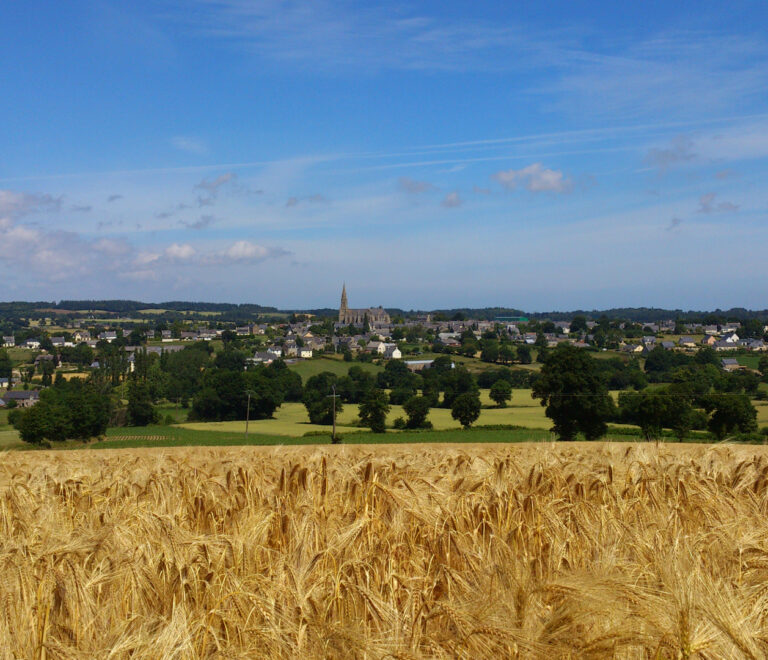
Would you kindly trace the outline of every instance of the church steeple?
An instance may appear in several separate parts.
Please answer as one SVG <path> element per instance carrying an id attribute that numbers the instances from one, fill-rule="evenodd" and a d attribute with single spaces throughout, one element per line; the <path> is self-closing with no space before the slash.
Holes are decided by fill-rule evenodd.
<path id="1" fill-rule="evenodd" d="M 345 284 L 344 282 L 343 286 L 341 298 L 341 302 L 339 312 L 339 323 L 345 323 L 348 309 L 348 303 Z"/>

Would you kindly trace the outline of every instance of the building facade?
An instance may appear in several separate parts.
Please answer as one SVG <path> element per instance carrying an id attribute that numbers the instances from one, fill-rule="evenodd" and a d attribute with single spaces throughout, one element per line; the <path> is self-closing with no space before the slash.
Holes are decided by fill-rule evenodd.
<path id="1" fill-rule="evenodd" d="M 389 324 L 391 320 L 389 315 L 382 307 L 362 309 L 352 309 L 348 307 L 348 303 L 346 289 L 344 284 L 342 292 L 340 308 L 339 309 L 339 323 L 350 325 L 362 326 L 367 321 L 371 326 L 379 324 Z"/>

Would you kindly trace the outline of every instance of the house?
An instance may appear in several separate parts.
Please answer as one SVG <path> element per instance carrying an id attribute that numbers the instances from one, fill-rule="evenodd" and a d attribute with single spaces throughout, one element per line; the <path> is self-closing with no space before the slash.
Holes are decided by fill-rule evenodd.
<path id="1" fill-rule="evenodd" d="M 719 333 L 719 329 L 717 325 L 706 325 L 704 326 L 703 327 L 703 333 L 709 336 L 718 335 Z"/>
<path id="2" fill-rule="evenodd" d="M 666 350 L 670 350 L 675 348 L 675 343 L 671 341 L 662 341 L 661 344 L 662 348 Z"/>
<path id="3" fill-rule="evenodd" d="M 275 345 L 268 347 L 267 352 L 269 353 L 276 358 L 279 358 L 283 356 L 283 351 L 282 347 Z"/>
<path id="4" fill-rule="evenodd" d="M 428 359 L 424 360 L 413 360 L 405 361 L 406 367 L 412 372 L 418 372 L 428 368 L 433 364 L 434 360 L 432 359 Z"/>
<path id="5" fill-rule="evenodd" d="M 764 341 L 760 339 L 746 339 L 744 340 L 740 340 L 739 345 L 750 351 L 766 351 L 766 345 Z"/>
<path id="6" fill-rule="evenodd" d="M 725 340 L 721 340 L 714 343 L 713 347 L 716 351 L 735 350 L 739 347 L 736 343 L 724 341 Z"/>
<path id="7" fill-rule="evenodd" d="M 734 332 L 730 332 L 722 337 L 722 341 L 728 343 L 735 344 L 739 342 L 739 336 Z"/>
<path id="8" fill-rule="evenodd" d="M 17 391 L 9 391 L 4 394 L 2 398 L 6 404 L 10 404 L 11 401 L 15 401 L 17 406 L 21 408 L 28 408 L 35 404 L 39 399 L 39 393 L 34 390 L 29 391 L 23 390 Z"/>
<path id="9" fill-rule="evenodd" d="M 22 347 L 35 350 L 40 348 L 40 341 L 37 339 L 28 339 L 22 346 Z"/>
<path id="10" fill-rule="evenodd" d="M 681 336 L 678 341 L 678 345 L 685 348 L 696 348 L 696 343 L 693 337 L 687 336 Z"/>
<path id="11" fill-rule="evenodd" d="M 424 360 L 409 360 L 404 362 L 407 368 L 412 372 L 418 372 L 431 367 L 434 361 L 433 359 L 426 359 Z M 455 368 L 455 363 L 451 362 L 451 368 Z"/>
<path id="12" fill-rule="evenodd" d="M 197 340 L 198 336 L 198 332 L 188 331 L 181 331 L 180 337 L 182 341 L 193 341 Z"/>
<path id="13" fill-rule="evenodd" d="M 41 363 L 47 361 L 53 361 L 55 365 L 54 355 L 50 354 L 40 354 L 36 356 L 34 361 L 34 365 L 37 366 Z"/>
<path id="14" fill-rule="evenodd" d="M 248 336 L 252 334 L 251 327 L 252 326 L 241 326 L 235 328 L 235 334 L 239 336 Z"/>
<path id="15" fill-rule="evenodd" d="M 643 336 L 641 341 L 643 345 L 651 349 L 655 346 L 657 339 L 655 336 L 651 336 L 649 335 L 647 336 Z"/>
<path id="16" fill-rule="evenodd" d="M 2 339 L 2 345 L 5 347 L 14 347 L 15 345 L 15 340 L 14 336 L 3 336 Z"/>
<path id="17" fill-rule="evenodd" d="M 54 348 L 62 348 L 64 347 L 66 343 L 64 337 L 61 337 L 57 336 L 55 337 L 51 337 L 50 339 L 51 343 Z"/>
<path id="18" fill-rule="evenodd" d="M 117 331 L 105 331 L 99 334 L 99 341 L 105 341 L 109 343 L 114 342 L 117 338 Z"/>
<path id="19" fill-rule="evenodd" d="M 380 354 L 384 355 L 386 348 L 386 343 L 379 341 L 369 341 L 366 346 L 367 350 L 368 350 L 374 353 Z"/>
<path id="20" fill-rule="evenodd" d="M 721 361 L 721 365 L 724 370 L 729 372 L 739 370 L 745 368 L 734 358 L 723 358 Z"/>
<path id="21" fill-rule="evenodd" d="M 313 357 L 313 349 L 307 346 L 297 347 L 297 357 L 301 358 L 308 359 Z"/>
<path id="22" fill-rule="evenodd" d="M 0 378 L 0 389 L 8 389 L 9 383 L 9 379 L 7 378 Z"/>
<path id="23" fill-rule="evenodd" d="M 523 337 L 524 342 L 527 344 L 531 345 L 535 344 L 535 343 L 537 339 L 537 334 L 535 333 L 525 333 Z"/>
<path id="24" fill-rule="evenodd" d="M 287 357 L 296 357 L 298 353 L 298 346 L 294 340 L 286 340 L 283 344 L 282 350 L 282 354 Z"/>
<path id="25" fill-rule="evenodd" d="M 626 344 L 620 348 L 621 352 L 631 354 L 636 354 L 643 353 L 644 349 L 643 345 L 639 344 Z"/>
<path id="26" fill-rule="evenodd" d="M 384 356 L 389 359 L 402 359 L 402 354 L 397 345 L 392 343 L 393 344 L 385 344 Z"/>
<path id="27" fill-rule="evenodd" d="M 716 337 L 712 335 L 706 335 L 702 340 L 701 342 L 702 346 L 706 346 L 710 347 L 714 346 L 717 341 Z"/>
<path id="28" fill-rule="evenodd" d="M 164 330 L 162 331 L 161 332 L 161 341 L 164 342 L 173 342 L 172 331 L 168 330 Z"/>
<path id="29" fill-rule="evenodd" d="M 249 358 L 248 361 L 253 364 L 263 364 L 268 365 L 275 361 L 278 357 L 273 353 L 268 351 L 266 352 L 256 352 L 253 357 Z"/>
<path id="30" fill-rule="evenodd" d="M 85 330 L 78 330 L 73 334 L 73 338 L 75 342 L 79 343 L 86 342 L 91 340 L 91 336 L 89 331 Z"/>

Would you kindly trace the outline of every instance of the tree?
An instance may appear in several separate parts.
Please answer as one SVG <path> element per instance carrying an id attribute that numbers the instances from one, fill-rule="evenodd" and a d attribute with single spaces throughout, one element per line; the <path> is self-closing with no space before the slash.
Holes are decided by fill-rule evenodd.
<path id="1" fill-rule="evenodd" d="M 370 428 L 375 433 L 384 433 L 386 428 L 386 418 L 390 410 L 389 399 L 385 391 L 378 389 L 374 389 L 369 392 L 359 407 L 359 416 L 362 423 Z"/>
<path id="2" fill-rule="evenodd" d="M 753 433 L 757 431 L 757 425 L 756 418 L 757 412 L 746 395 L 720 394 L 709 395 L 705 402 L 704 408 L 711 416 L 708 422 L 708 428 L 718 440 L 722 440 L 731 433 L 737 431 L 741 433 Z"/>
<path id="3" fill-rule="evenodd" d="M 159 422 L 159 416 L 153 405 L 149 387 L 146 382 L 142 382 L 136 379 L 132 379 L 128 385 L 128 404 L 127 409 L 129 424 L 132 426 L 145 426 Z"/>
<path id="4" fill-rule="evenodd" d="M 40 366 L 40 370 L 42 375 L 42 380 L 41 378 L 42 385 L 46 387 L 51 385 L 53 381 L 53 376 L 55 369 L 54 362 L 51 358 L 46 360 L 41 360 Z"/>
<path id="5" fill-rule="evenodd" d="M 614 407 L 613 402 L 588 353 L 567 344 L 560 344 L 550 354 L 543 366 L 539 377 L 533 387 L 533 397 L 541 399 L 541 405 L 546 407 L 546 414 L 553 422 L 553 430 L 561 440 L 572 441 L 580 431 L 589 440 L 594 440 L 604 435 L 607 430 L 606 422 L 613 412 Z"/>
<path id="6" fill-rule="evenodd" d="M 514 361 L 516 357 L 516 352 L 514 348 L 515 347 L 508 343 L 502 343 L 499 348 L 499 360 L 504 364 L 508 364 Z"/>
<path id="7" fill-rule="evenodd" d="M 0 378 L 10 378 L 12 374 L 12 362 L 7 351 L 5 350 L 0 350 Z"/>
<path id="8" fill-rule="evenodd" d="M 465 393 L 477 393 L 478 389 L 477 381 L 474 375 L 469 372 L 462 364 L 446 373 L 440 378 L 440 386 L 444 393 L 443 402 L 444 407 L 451 408 L 456 397 Z"/>
<path id="9" fill-rule="evenodd" d="M 499 378 L 493 385 L 490 390 L 490 397 L 497 405 L 500 409 L 506 407 L 507 403 L 512 398 L 512 389 L 509 383 L 505 380 Z"/>
<path id="10" fill-rule="evenodd" d="M 664 428 L 672 429 L 681 442 L 691 428 L 693 411 L 688 397 L 676 394 L 669 388 L 661 388 L 653 391 L 631 392 L 622 392 L 619 396 L 619 403 L 621 410 L 621 420 L 639 426 L 643 434 L 647 440 L 658 439 L 661 435 Z"/>
<path id="11" fill-rule="evenodd" d="M 23 441 L 35 444 L 39 444 L 45 441 L 63 441 L 69 439 L 85 439 L 104 434 L 107 427 L 110 411 L 110 399 L 108 391 L 81 379 L 73 379 L 69 381 L 62 381 L 42 391 L 38 403 L 24 410 L 20 409 L 14 414 L 13 425 L 18 430 Z"/>
<path id="12" fill-rule="evenodd" d="M 338 379 L 335 373 L 329 372 L 322 372 L 309 378 L 304 387 L 303 402 L 307 410 L 311 424 L 331 425 L 333 421 L 333 407 L 335 399 L 336 415 L 342 411 L 343 407 L 342 403 L 338 398 L 334 399 L 330 396 L 333 394 L 332 388 L 336 385 Z"/>
<path id="13" fill-rule="evenodd" d="M 430 408 L 430 400 L 424 396 L 413 396 L 403 404 L 403 409 L 407 416 L 406 428 L 431 428 L 432 424 L 427 419 Z"/>
<path id="14" fill-rule="evenodd" d="M 531 364 L 533 360 L 532 359 L 532 352 L 530 346 L 526 344 L 521 344 L 517 349 L 517 357 L 521 364 Z"/>
<path id="15" fill-rule="evenodd" d="M 570 326 L 570 332 L 575 334 L 578 333 L 585 333 L 588 331 L 587 320 L 585 316 L 581 315 L 576 315 L 572 320 Z"/>
<path id="16" fill-rule="evenodd" d="M 498 361 L 500 354 L 499 342 L 495 339 L 483 339 L 482 344 L 481 361 L 494 363 Z"/>
<path id="17" fill-rule="evenodd" d="M 453 402 L 451 408 L 451 414 L 452 418 L 460 422 L 464 428 L 469 428 L 479 417 L 481 410 L 481 405 L 478 393 L 476 392 L 466 392 L 456 397 Z"/>

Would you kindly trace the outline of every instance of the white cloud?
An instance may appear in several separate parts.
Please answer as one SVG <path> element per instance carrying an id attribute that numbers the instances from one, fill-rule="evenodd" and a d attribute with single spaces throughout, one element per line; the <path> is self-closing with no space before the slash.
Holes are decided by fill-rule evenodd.
<path id="1" fill-rule="evenodd" d="M 504 187 L 511 190 L 516 189 L 518 185 L 522 185 L 530 192 L 542 192 L 565 193 L 570 192 L 573 186 L 572 181 L 560 171 L 545 168 L 541 163 L 535 163 L 524 168 L 517 170 L 512 169 L 495 173 L 492 177 Z"/>
<path id="2" fill-rule="evenodd" d="M 165 249 L 164 253 L 166 257 L 172 260 L 185 261 L 191 259 L 196 253 L 195 249 L 190 244 L 182 244 L 174 243 Z"/>
<path id="3" fill-rule="evenodd" d="M 0 216 L 5 215 L 13 217 L 20 217 L 29 213 L 40 211 L 56 211 L 60 210 L 62 202 L 62 197 L 54 197 L 49 194 L 42 194 L 21 192 L 9 190 L 0 190 Z"/>
<path id="4" fill-rule="evenodd" d="M 257 245 L 245 240 L 241 240 L 236 242 L 230 247 L 224 253 L 227 258 L 237 261 L 263 259 L 269 255 L 269 250 L 263 246 Z"/>

